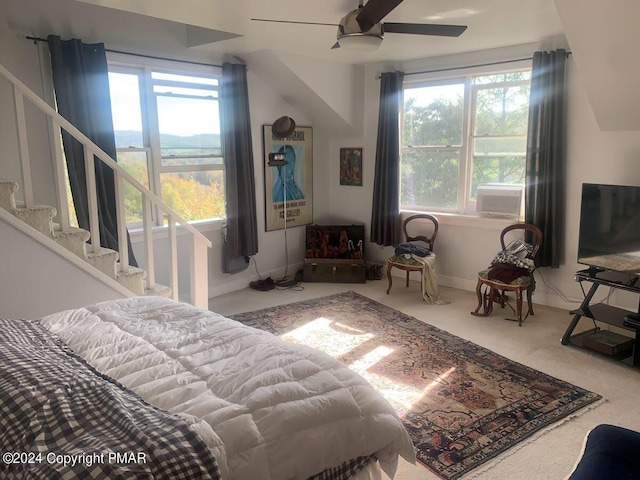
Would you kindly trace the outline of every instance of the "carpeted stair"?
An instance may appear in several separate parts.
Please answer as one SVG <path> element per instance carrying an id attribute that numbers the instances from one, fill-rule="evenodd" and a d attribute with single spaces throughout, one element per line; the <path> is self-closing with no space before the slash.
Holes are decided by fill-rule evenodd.
<path id="1" fill-rule="evenodd" d="M 55 207 L 44 205 L 37 205 L 32 207 L 24 208 L 16 206 L 15 194 L 19 187 L 17 183 L 0 179 L 0 208 L 4 209 L 36 230 L 50 238 L 98 270 L 104 273 L 138 296 L 146 295 L 171 296 L 171 288 L 158 284 L 152 289 L 146 288 L 145 276 L 146 272 L 142 269 L 130 266 L 127 272 L 122 272 L 118 261 L 119 253 L 113 250 L 101 248 L 99 252 L 87 252 L 87 245 L 90 235 L 88 231 L 78 228 L 71 228 L 67 231 L 61 231 L 59 226 L 53 223 L 53 219 L 57 213 Z"/>

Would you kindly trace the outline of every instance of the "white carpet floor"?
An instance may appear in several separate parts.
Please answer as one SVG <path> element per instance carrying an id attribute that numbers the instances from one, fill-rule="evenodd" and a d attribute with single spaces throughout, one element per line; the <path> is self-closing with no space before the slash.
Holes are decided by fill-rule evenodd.
<path id="1" fill-rule="evenodd" d="M 640 431 L 640 370 L 591 351 L 561 344 L 560 340 L 572 317 L 567 310 L 536 305 L 534 300 L 535 315 L 528 318 L 519 329 L 518 323 L 503 319 L 511 311 L 496 308 L 490 317 L 474 317 L 469 314 L 477 305 L 475 293 L 445 288 L 441 288 L 441 297 L 451 302 L 446 305 L 427 305 L 421 301 L 418 281 L 406 288 L 402 279 L 394 278 L 394 285 L 390 294 L 386 296 L 387 280 L 355 284 L 304 283 L 293 289 L 278 289 L 265 292 L 246 289 L 210 299 L 210 309 L 224 315 L 229 315 L 323 296 L 348 290 L 352 290 L 523 364 L 602 395 L 603 401 L 549 427 L 539 434 L 523 442 L 491 461 L 466 475 L 463 479 L 502 480 L 540 480 L 563 479 L 569 474 L 581 450 L 585 434 L 598 423 L 610 423 Z M 437 476 L 424 467 L 401 461 L 395 479 L 400 480 L 438 480 Z M 580 329 L 590 328 L 591 322 L 583 319 L 579 325 Z"/>

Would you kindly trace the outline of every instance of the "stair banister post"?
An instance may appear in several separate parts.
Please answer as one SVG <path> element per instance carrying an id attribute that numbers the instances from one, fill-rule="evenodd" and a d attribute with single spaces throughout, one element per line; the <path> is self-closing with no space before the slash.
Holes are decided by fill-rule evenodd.
<path id="1" fill-rule="evenodd" d="M 207 245 L 198 238 L 192 235 L 193 245 L 190 258 L 191 286 L 191 304 L 204 309 L 209 309 L 208 300 L 208 274 Z"/>
<path id="2" fill-rule="evenodd" d="M 154 253 L 152 216 L 151 215 L 152 206 L 150 200 L 145 196 L 143 196 L 142 203 L 143 229 L 145 248 L 147 259 L 147 265 L 146 269 L 147 275 L 147 288 L 153 290 L 155 287 L 155 268 Z"/>
<path id="3" fill-rule="evenodd" d="M 83 142 L 85 166 L 87 196 L 89 211 L 89 222 L 90 230 L 91 250 L 95 253 L 100 253 L 100 236 L 98 210 L 96 187 L 96 178 L 93 152 L 89 145 Z"/>
<path id="4" fill-rule="evenodd" d="M 62 232 L 68 231 L 70 227 L 69 210 L 67 195 L 66 177 L 64 165 L 64 159 L 61 140 L 62 131 L 59 123 L 53 116 L 48 116 L 50 131 L 50 141 L 53 147 L 54 153 L 54 171 L 56 186 L 58 219 Z"/>
<path id="5" fill-rule="evenodd" d="M 34 204 L 33 189 L 28 145 L 26 121 L 24 103 L 24 98 L 22 93 L 14 83 L 13 86 L 14 100 L 18 140 L 18 145 L 22 179 L 22 184 L 23 196 L 25 207 L 32 207 Z"/>
<path id="6" fill-rule="evenodd" d="M 124 196 L 124 180 L 119 170 L 113 170 L 115 177 L 116 210 L 116 216 L 118 235 L 118 242 L 120 271 L 126 274 L 129 270 L 129 256 L 127 236 Z"/>
<path id="7" fill-rule="evenodd" d="M 167 215 L 168 219 L 169 236 L 170 258 L 171 258 L 170 265 L 170 283 L 172 290 L 172 297 L 175 301 L 179 299 L 178 283 L 177 240 L 176 223 L 171 215 Z"/>

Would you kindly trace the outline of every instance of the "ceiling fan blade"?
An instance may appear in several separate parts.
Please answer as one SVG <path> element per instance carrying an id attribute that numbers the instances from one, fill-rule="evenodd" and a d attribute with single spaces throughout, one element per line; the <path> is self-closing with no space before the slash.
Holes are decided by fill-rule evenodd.
<path id="1" fill-rule="evenodd" d="M 332 23 L 310 22 L 302 21 L 278 20 L 273 19 L 255 18 L 251 18 L 252 21 L 268 22 L 275 23 L 299 24 L 312 25 L 332 26 L 335 27 L 339 26 L 338 24 Z"/>
<path id="2" fill-rule="evenodd" d="M 331 49 L 335 49 L 340 48 L 339 42 L 336 42 L 331 48 Z"/>
<path id="3" fill-rule="evenodd" d="M 366 32 L 379 22 L 388 14 L 400 4 L 404 0 L 369 0 L 363 7 L 357 15 L 356 19 L 363 32 Z"/>
<path id="4" fill-rule="evenodd" d="M 458 37 L 468 28 L 464 25 L 423 24 L 383 22 L 383 32 L 411 34 L 439 36 Z"/>

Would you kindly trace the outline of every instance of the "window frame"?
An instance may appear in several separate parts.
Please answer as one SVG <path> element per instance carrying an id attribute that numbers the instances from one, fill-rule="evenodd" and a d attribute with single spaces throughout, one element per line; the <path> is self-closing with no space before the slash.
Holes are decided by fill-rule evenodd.
<path id="1" fill-rule="evenodd" d="M 454 146 L 407 146 L 403 145 L 404 135 L 404 97 L 405 89 L 460 84 L 464 85 L 462 132 L 458 176 L 457 206 L 450 208 L 403 204 L 400 197 L 400 212 L 436 212 L 447 216 L 478 217 L 475 211 L 476 205 L 476 200 L 471 198 L 473 176 L 474 148 L 476 117 L 477 94 L 480 89 L 496 88 L 497 84 L 511 86 L 530 83 L 530 81 L 499 82 L 486 84 L 473 84 L 474 77 L 526 71 L 531 71 L 531 60 L 519 60 L 496 65 L 496 61 L 487 65 L 462 68 L 447 68 L 437 71 L 425 72 L 404 77 L 402 93 L 400 97 L 400 162 L 405 151 L 420 149 L 427 150 L 435 150 Z M 398 193 L 402 198 L 402 191 Z"/>
<path id="2" fill-rule="evenodd" d="M 200 84 L 162 79 L 152 80 L 152 73 L 157 73 L 190 77 L 200 77 L 216 79 L 218 84 L 211 87 L 218 92 L 217 99 L 219 103 L 219 91 L 222 78 L 222 71 L 220 67 L 139 57 L 115 53 L 107 53 L 108 73 L 120 73 L 138 76 L 142 127 L 143 147 L 116 148 L 116 153 L 139 152 L 143 151 L 147 153 L 147 168 L 149 189 L 162 200 L 161 183 L 161 174 L 202 171 L 211 172 L 223 172 L 223 182 L 225 168 L 223 143 L 220 147 L 220 155 L 206 155 L 207 158 L 220 158 L 219 162 L 203 164 L 163 165 L 157 100 L 159 96 L 170 96 L 154 91 L 154 85 L 194 88 Z M 198 225 L 226 222 L 226 216 L 203 219 L 188 220 L 189 224 Z M 151 211 L 154 226 L 161 229 L 165 226 L 158 209 L 154 206 Z M 142 228 L 142 222 L 126 224 L 131 232 Z M 181 158 L 203 158 L 190 155 Z M 220 134 L 222 140 L 222 125 L 220 125 Z"/>

